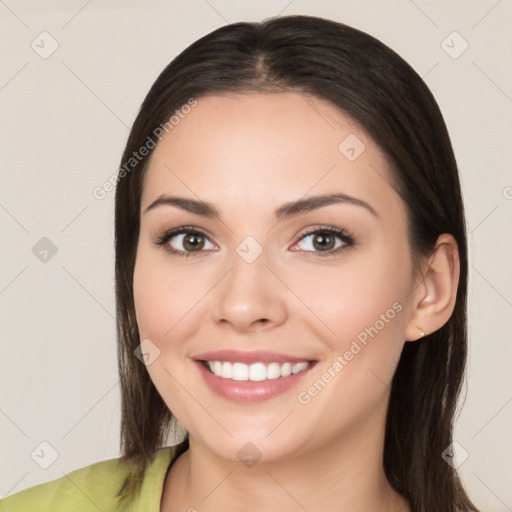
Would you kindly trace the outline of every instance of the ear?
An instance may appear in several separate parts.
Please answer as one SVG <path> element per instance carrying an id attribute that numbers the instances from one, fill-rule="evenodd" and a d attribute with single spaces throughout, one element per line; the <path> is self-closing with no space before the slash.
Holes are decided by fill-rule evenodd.
<path id="1" fill-rule="evenodd" d="M 412 308 L 406 331 L 406 341 L 414 341 L 422 338 L 422 330 L 425 336 L 439 329 L 448 321 L 454 310 L 460 271 L 460 263 L 457 243 L 453 236 L 449 234 L 440 235 L 432 252 L 423 266 L 420 278 L 416 283 L 413 293 Z"/>

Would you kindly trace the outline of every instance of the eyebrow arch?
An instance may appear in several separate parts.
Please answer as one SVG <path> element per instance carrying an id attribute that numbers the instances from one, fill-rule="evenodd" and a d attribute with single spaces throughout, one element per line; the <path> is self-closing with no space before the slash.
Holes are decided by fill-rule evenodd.
<path id="1" fill-rule="evenodd" d="M 286 203 L 275 210 L 275 217 L 277 221 L 281 221 L 308 211 L 312 211 L 333 204 L 345 203 L 365 208 L 374 216 L 379 217 L 379 215 L 371 205 L 360 199 L 344 194 L 337 193 L 333 194 L 315 196 Z M 181 197 L 161 195 L 144 210 L 143 214 L 161 205 L 169 205 L 177 207 L 194 214 L 210 218 L 215 217 L 220 218 L 219 212 L 214 206 L 209 203 Z"/>
<path id="2" fill-rule="evenodd" d="M 309 211 L 316 210 L 325 206 L 342 203 L 346 203 L 364 208 L 370 212 L 374 216 L 379 217 L 379 215 L 371 205 L 362 200 L 345 194 L 336 193 L 332 194 L 315 196 L 286 203 L 280 207 L 275 212 L 276 220 L 281 221 L 298 214 Z"/>

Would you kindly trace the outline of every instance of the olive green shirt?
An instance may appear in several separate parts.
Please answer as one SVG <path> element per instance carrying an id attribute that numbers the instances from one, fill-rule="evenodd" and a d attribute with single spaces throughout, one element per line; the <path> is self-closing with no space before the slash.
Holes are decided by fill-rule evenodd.
<path id="1" fill-rule="evenodd" d="M 129 504 L 119 505 L 119 496 L 125 485 L 133 467 L 119 458 L 98 462 L 71 472 L 55 480 L 31 487 L 14 494 L 0 501 L 0 512 L 116 512 L 122 511 L 160 512 L 160 503 L 166 474 L 171 464 L 179 455 L 181 450 L 177 449 L 180 445 L 166 447 L 157 451 L 153 460 L 146 469 L 140 489 Z"/>

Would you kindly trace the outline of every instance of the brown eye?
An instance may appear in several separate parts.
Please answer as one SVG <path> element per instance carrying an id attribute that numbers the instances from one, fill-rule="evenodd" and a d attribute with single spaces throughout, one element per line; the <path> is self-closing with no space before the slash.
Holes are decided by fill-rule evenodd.
<path id="1" fill-rule="evenodd" d="M 313 247 L 321 251 L 324 250 L 330 250 L 335 248 L 335 237 L 331 235 L 323 234 L 319 234 L 313 237 Z"/>
<path id="2" fill-rule="evenodd" d="M 182 232 L 169 237 L 168 242 L 172 250 L 180 252 L 186 251 L 187 252 L 198 252 L 204 249 L 210 249 L 214 248 L 213 244 L 203 234 L 196 232 Z M 210 246 L 206 247 L 209 242 Z"/>
<path id="3" fill-rule="evenodd" d="M 205 244 L 205 240 L 203 236 L 198 234 L 187 234 L 183 237 L 182 241 L 184 249 L 188 251 L 192 251 L 201 250 Z"/>
<path id="4" fill-rule="evenodd" d="M 321 253 L 335 253 L 338 249 L 342 249 L 354 245 L 354 239 L 344 231 L 331 228 L 329 229 L 320 229 L 307 233 L 301 238 L 297 244 L 299 249 L 306 252 Z"/>
<path id="5" fill-rule="evenodd" d="M 181 256 L 186 256 L 192 253 L 199 253 L 204 252 L 207 250 L 215 249 L 216 246 L 212 243 L 206 235 L 198 231 L 193 230 L 191 229 L 181 228 L 177 230 L 172 230 L 157 238 L 154 243 L 165 248 L 169 252 Z"/>

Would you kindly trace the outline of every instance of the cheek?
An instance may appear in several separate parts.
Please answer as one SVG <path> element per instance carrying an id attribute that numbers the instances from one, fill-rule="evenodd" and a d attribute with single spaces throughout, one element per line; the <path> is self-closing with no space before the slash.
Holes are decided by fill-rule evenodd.
<path id="1" fill-rule="evenodd" d="M 194 305 L 199 300 L 201 291 L 196 288 L 200 283 L 193 272 L 177 272 L 172 270 L 164 255 L 149 249 L 139 247 L 134 272 L 134 299 L 141 342 L 148 339 L 158 347 L 158 355 L 147 368 L 150 378 L 168 407 L 183 424 L 189 424 L 190 408 L 189 397 L 183 386 L 178 383 L 185 379 L 175 377 L 181 369 L 173 364 L 186 356 L 186 340 L 194 333 L 194 325 L 186 321 L 194 311 Z"/>
<path id="2" fill-rule="evenodd" d="M 159 253 L 152 249 L 139 249 L 134 272 L 134 299 L 141 339 L 146 338 L 154 339 L 157 344 L 162 345 L 161 349 L 165 348 L 165 339 L 176 338 L 176 333 L 184 328 L 187 323 L 182 321 L 193 312 L 194 307 L 208 289 L 208 283 L 192 270 L 177 271 L 167 260 L 166 255 Z"/>
<path id="3" fill-rule="evenodd" d="M 400 330 L 403 324 L 401 320 L 404 315 L 397 314 L 398 309 L 404 311 L 411 280 L 409 258 L 401 258 L 392 252 L 387 253 L 379 249 L 379 251 L 369 252 L 362 258 L 359 254 L 335 268 L 323 268 L 313 272 L 305 272 L 294 278 L 295 282 L 293 286 L 299 296 L 304 297 L 311 310 L 329 329 L 334 340 L 345 340 L 356 337 L 359 333 L 376 324 L 378 329 L 383 331 Z M 382 321 L 386 322 L 383 329 Z"/>
<path id="4" fill-rule="evenodd" d="M 134 288 L 134 300 L 137 319 L 141 339 L 149 338 L 153 340 L 160 337 L 170 326 L 168 325 L 169 313 L 168 309 L 169 305 L 168 297 L 166 292 L 167 288 L 166 283 L 161 279 L 157 278 L 158 273 L 154 271 L 154 267 L 143 252 L 139 251 L 135 267 L 133 284 Z"/>
<path id="5" fill-rule="evenodd" d="M 383 257 L 381 251 L 379 260 L 373 260 L 371 265 L 366 262 L 332 271 L 320 280 L 318 274 L 304 283 L 303 294 L 308 290 L 309 306 L 324 322 L 308 321 L 309 327 L 314 329 L 316 338 L 322 342 L 328 354 L 314 380 L 305 383 L 298 398 L 299 403 L 304 405 L 304 411 L 313 416 L 317 414 L 323 417 L 327 428 L 332 428 L 337 433 L 356 424 L 368 415 L 380 410 L 385 405 L 394 373 L 403 347 L 406 322 L 406 302 L 409 283 L 407 261 L 401 262 L 392 257 Z"/>
<path id="6" fill-rule="evenodd" d="M 331 371 L 325 378 L 334 383 L 328 385 L 329 390 L 317 402 L 326 404 L 330 400 L 335 400 L 348 410 L 364 410 L 382 399 L 392 378 L 404 344 L 407 321 L 407 303 L 411 281 L 411 262 L 406 247 L 397 251 L 390 245 L 384 249 L 382 244 L 374 251 L 360 253 L 336 268 L 314 273 L 314 277 L 303 275 L 300 286 L 296 280 L 297 294 L 307 298 L 309 307 L 321 321 L 315 320 L 309 311 L 307 318 L 314 319 L 308 321 L 309 327 L 315 330 L 315 337 L 323 342 L 329 354 L 323 365 L 322 371 Z M 355 396 L 359 397 L 357 403 L 353 400 Z M 332 367 L 337 360 L 338 366 Z M 336 375 L 334 379 L 329 376 Z"/>

